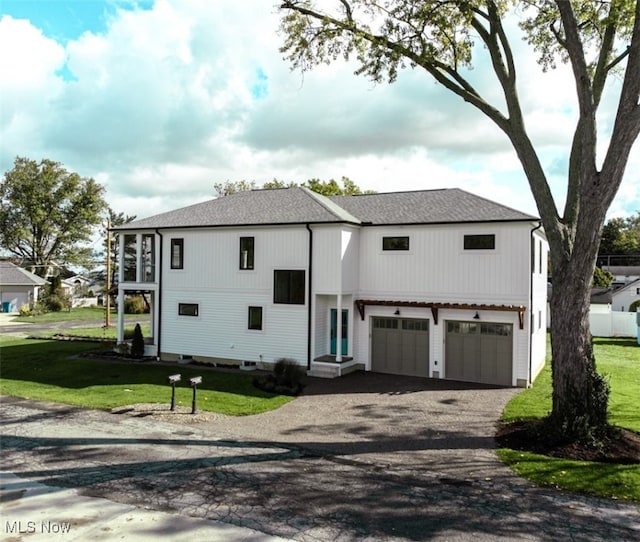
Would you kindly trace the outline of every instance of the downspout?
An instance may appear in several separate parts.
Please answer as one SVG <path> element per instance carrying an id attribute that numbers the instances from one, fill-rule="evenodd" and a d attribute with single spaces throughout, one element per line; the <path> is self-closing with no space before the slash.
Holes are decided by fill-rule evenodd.
<path id="1" fill-rule="evenodd" d="M 161 357 L 161 345 L 162 313 L 162 286 L 163 242 L 163 236 L 157 227 L 155 231 L 160 240 L 159 247 L 158 267 L 157 272 L 158 282 L 157 301 L 158 305 L 157 340 L 157 360 L 160 361 Z"/>
<path id="2" fill-rule="evenodd" d="M 529 316 L 530 324 L 529 351 L 528 384 L 530 387 L 532 384 L 532 355 L 533 331 L 534 323 L 533 319 L 534 317 L 532 308 L 533 304 L 533 277 L 536 263 L 535 256 L 535 247 L 534 232 L 538 230 L 542 227 L 542 221 L 539 221 L 537 226 L 531 229 L 530 234 L 530 254 L 534 256 L 531 258 L 530 281 L 530 295 L 529 304 L 530 318 Z"/>
<path id="3" fill-rule="evenodd" d="M 305 227 L 309 233 L 309 249 L 308 272 L 308 317 L 307 340 L 307 369 L 311 371 L 311 359 L 312 347 L 311 343 L 312 339 L 312 291 L 313 263 L 313 232 L 308 222 Z"/>

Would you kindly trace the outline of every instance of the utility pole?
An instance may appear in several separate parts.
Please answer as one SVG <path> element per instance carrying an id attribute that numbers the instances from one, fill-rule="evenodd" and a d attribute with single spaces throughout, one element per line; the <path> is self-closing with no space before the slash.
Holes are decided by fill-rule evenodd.
<path id="1" fill-rule="evenodd" d="M 106 254 L 107 258 L 106 263 L 106 303 L 105 328 L 109 329 L 111 324 L 110 319 L 110 300 L 111 278 L 111 222 L 109 217 L 107 224 L 107 247 Z"/>

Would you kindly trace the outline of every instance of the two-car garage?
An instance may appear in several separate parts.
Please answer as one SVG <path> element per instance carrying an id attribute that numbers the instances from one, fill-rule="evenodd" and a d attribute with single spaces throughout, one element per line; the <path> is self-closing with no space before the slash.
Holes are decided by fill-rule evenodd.
<path id="1" fill-rule="evenodd" d="M 513 348 L 513 324 L 482 322 L 444 321 L 444 378 L 448 379 L 505 386 L 512 386 Z M 372 325 L 371 342 L 371 370 L 377 372 L 411 376 L 429 377 L 429 320 L 392 317 L 374 317 L 370 320 Z"/>

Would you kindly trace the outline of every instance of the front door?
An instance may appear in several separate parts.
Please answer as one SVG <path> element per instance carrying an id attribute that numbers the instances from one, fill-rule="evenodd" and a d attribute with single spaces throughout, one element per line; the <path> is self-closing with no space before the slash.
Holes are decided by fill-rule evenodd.
<path id="1" fill-rule="evenodd" d="M 337 309 L 331 309 L 330 340 L 330 355 L 336 355 L 337 351 Z M 342 309 L 342 326 L 341 349 L 341 355 L 348 355 L 348 309 Z"/>

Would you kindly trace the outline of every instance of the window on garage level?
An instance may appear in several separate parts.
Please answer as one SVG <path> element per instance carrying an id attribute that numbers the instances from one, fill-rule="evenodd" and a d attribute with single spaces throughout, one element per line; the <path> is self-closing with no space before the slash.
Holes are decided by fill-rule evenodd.
<path id="1" fill-rule="evenodd" d="M 495 250 L 495 234 L 473 234 L 471 235 L 464 235 L 464 250 Z"/>
<path id="2" fill-rule="evenodd" d="M 300 304 L 304 305 L 305 301 L 305 270 L 274 270 L 274 303 L 281 304 Z"/>
<path id="3" fill-rule="evenodd" d="M 409 236 L 385 236 L 382 240 L 382 247 L 383 251 L 409 251 Z"/>
<path id="4" fill-rule="evenodd" d="M 179 303 L 178 312 L 180 316 L 192 316 L 197 317 L 199 312 L 199 305 L 191 303 Z"/>

